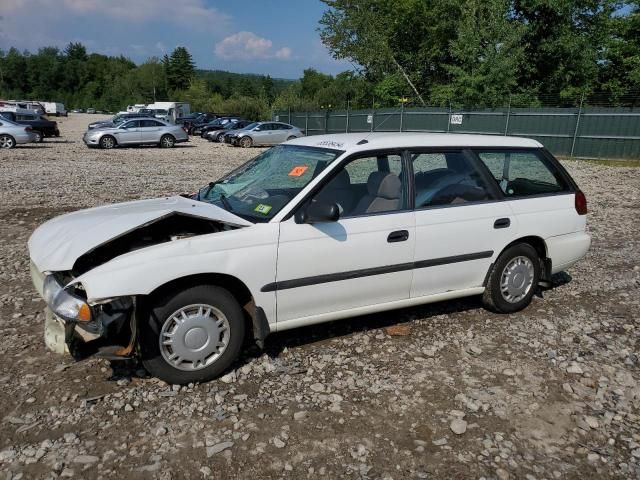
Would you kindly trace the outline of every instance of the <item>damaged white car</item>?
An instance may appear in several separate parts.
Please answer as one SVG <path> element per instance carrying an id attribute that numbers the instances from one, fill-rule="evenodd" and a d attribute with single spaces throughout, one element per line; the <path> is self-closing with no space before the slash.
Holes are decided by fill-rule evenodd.
<path id="1" fill-rule="evenodd" d="M 537 141 L 510 137 L 442 134 L 391 134 L 375 133 L 306 137 L 272 148 L 194 195 L 137 201 L 89 209 L 60 216 L 41 225 L 28 241 L 34 285 L 47 302 L 45 340 L 50 349 L 80 358 L 93 354 L 119 359 L 138 354 L 151 374 L 172 383 L 204 382 L 219 375 L 233 363 L 247 337 L 261 344 L 270 332 L 385 310 L 472 295 L 482 295 L 484 304 L 494 311 L 507 313 L 526 308 L 539 285 L 549 284 L 551 275 L 572 265 L 586 254 L 591 241 L 586 229 L 586 198 L 559 163 Z"/>

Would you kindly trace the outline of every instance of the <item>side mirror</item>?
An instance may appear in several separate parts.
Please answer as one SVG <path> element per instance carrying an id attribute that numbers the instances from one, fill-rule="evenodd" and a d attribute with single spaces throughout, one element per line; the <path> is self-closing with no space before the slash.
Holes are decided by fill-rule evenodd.
<path id="1" fill-rule="evenodd" d="M 313 201 L 309 204 L 296 212 L 294 219 L 297 224 L 301 224 L 308 223 L 308 224 L 329 222 L 334 222 L 338 220 L 340 216 L 340 211 L 338 205 L 334 203 L 328 203 L 321 201 Z"/>

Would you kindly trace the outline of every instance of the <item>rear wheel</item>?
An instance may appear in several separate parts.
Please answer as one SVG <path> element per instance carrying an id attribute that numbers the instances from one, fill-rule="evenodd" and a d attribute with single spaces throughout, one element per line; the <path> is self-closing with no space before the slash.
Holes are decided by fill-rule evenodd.
<path id="1" fill-rule="evenodd" d="M 16 144 L 15 140 L 12 136 L 8 135 L 4 134 L 6 135 L 0 135 L 0 149 L 9 149 L 14 148 Z"/>
<path id="2" fill-rule="evenodd" d="M 115 138 L 109 135 L 106 135 L 101 138 L 99 143 L 101 148 L 104 149 L 114 149 L 117 144 Z"/>
<path id="3" fill-rule="evenodd" d="M 218 376 L 228 368 L 238 356 L 244 340 L 245 326 L 242 310 L 235 298 L 225 289 L 211 285 L 200 285 L 183 290 L 167 298 L 161 298 L 151 307 L 146 325 L 142 326 L 139 339 L 144 367 L 153 375 L 169 383 L 178 384 L 208 381 Z"/>
<path id="4" fill-rule="evenodd" d="M 37 143 L 41 143 L 42 142 L 44 137 L 42 133 L 43 132 L 35 131 L 33 132 L 34 136 L 35 140 L 33 140 Z"/>
<path id="5" fill-rule="evenodd" d="M 224 133 L 221 133 L 216 136 L 215 137 L 215 141 L 221 143 L 225 142 L 224 141 Z"/>
<path id="6" fill-rule="evenodd" d="M 293 136 L 289 136 L 287 139 L 287 141 L 293 140 L 294 139 L 298 137 Z"/>
<path id="7" fill-rule="evenodd" d="M 242 137 L 239 142 L 239 145 L 244 148 L 248 148 L 252 146 L 253 142 L 251 138 L 247 136 L 246 137 Z"/>
<path id="8" fill-rule="evenodd" d="M 166 135 L 162 136 L 160 142 L 160 147 L 163 148 L 170 148 L 174 147 L 175 143 L 175 138 L 171 135 Z"/>
<path id="9" fill-rule="evenodd" d="M 501 313 L 509 313 L 521 310 L 528 306 L 536 290 L 540 276 L 540 261 L 536 250 L 530 245 L 526 243 L 519 243 L 510 247 L 501 254 L 491 271 L 483 297 L 483 304 L 490 310 Z"/>

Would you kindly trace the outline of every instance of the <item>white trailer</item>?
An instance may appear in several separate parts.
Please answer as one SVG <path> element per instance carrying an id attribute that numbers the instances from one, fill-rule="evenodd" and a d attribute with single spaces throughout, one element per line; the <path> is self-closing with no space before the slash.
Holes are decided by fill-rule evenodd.
<path id="1" fill-rule="evenodd" d="M 167 116 L 170 120 L 174 122 L 178 119 L 191 113 L 190 107 L 190 103 L 186 102 L 156 102 L 148 105 L 146 108 L 150 109 L 163 110 L 167 110 Z"/>
<path id="2" fill-rule="evenodd" d="M 61 116 L 67 116 L 68 113 L 63 103 L 55 102 L 40 102 L 45 110 L 46 114 L 50 115 Z"/>

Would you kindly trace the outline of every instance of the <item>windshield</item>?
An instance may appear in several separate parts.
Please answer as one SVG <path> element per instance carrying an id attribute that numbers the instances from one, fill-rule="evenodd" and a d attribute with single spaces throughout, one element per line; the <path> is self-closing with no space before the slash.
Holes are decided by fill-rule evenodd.
<path id="1" fill-rule="evenodd" d="M 167 110 L 161 109 L 156 109 L 154 114 L 165 115 L 167 114 Z"/>
<path id="2" fill-rule="evenodd" d="M 321 172 L 342 153 L 341 151 L 305 146 L 281 145 L 267 150 L 241 167 L 219 180 L 201 189 L 196 196 L 197 200 L 212 203 L 253 222 L 267 222 L 272 218 L 304 188 L 311 180 Z"/>
<path id="3" fill-rule="evenodd" d="M 224 127 L 225 130 L 230 130 L 239 129 L 246 128 L 242 126 L 244 124 L 241 122 L 228 122 Z"/>
<path id="4" fill-rule="evenodd" d="M 251 130 L 259 125 L 259 122 L 254 122 L 244 127 L 243 130 Z"/>

